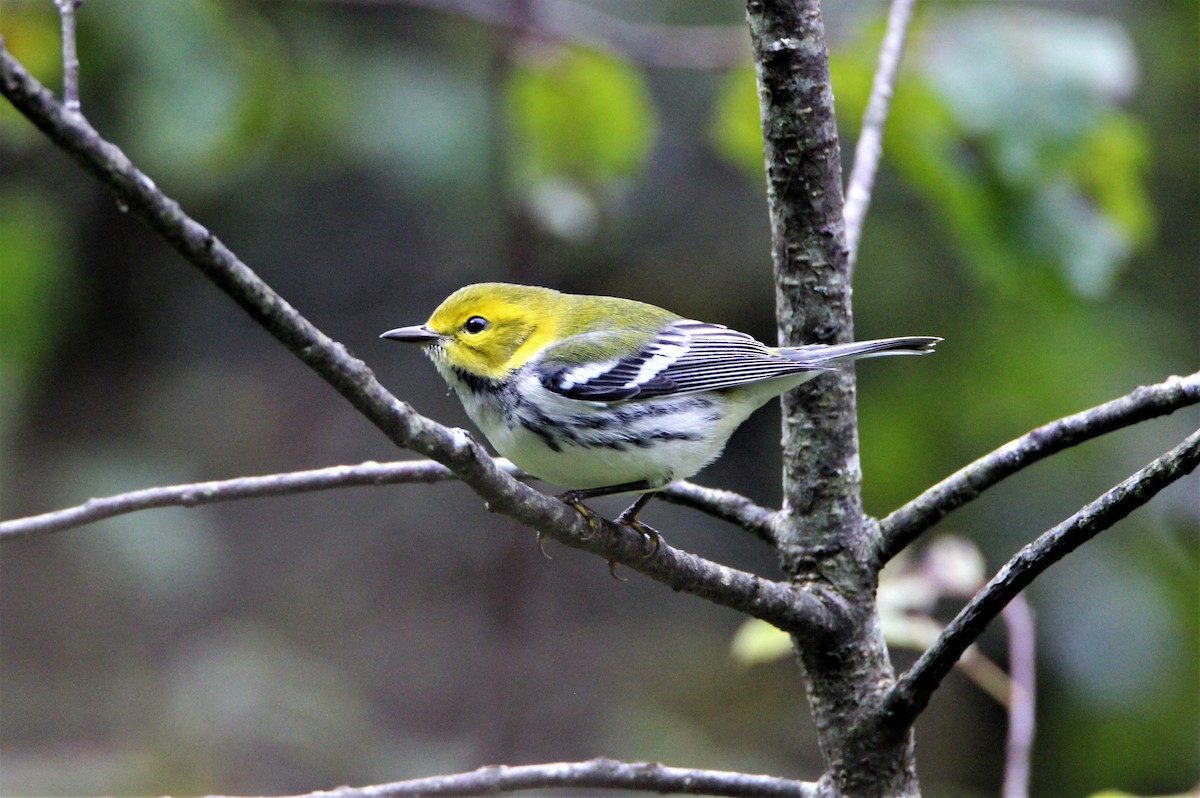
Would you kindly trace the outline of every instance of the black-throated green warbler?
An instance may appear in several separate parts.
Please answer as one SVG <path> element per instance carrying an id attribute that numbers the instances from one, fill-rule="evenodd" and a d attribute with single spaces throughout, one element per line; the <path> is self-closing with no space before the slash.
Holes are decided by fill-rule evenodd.
<path id="1" fill-rule="evenodd" d="M 594 522 L 581 500 L 604 495 L 635 492 L 643 494 L 615 520 L 647 534 L 657 544 L 657 533 L 634 518 L 655 490 L 693 475 L 719 456 L 731 433 L 754 411 L 774 397 L 844 362 L 872 356 L 928 353 L 941 338 L 905 337 L 844 344 L 775 348 L 723 326 L 686 319 L 658 307 L 629 299 L 565 294 L 548 288 L 487 282 L 459 289 L 442 302 L 425 324 L 388 330 L 381 338 L 420 344 L 497 451 L 529 474 L 570 489 L 562 498 Z"/>

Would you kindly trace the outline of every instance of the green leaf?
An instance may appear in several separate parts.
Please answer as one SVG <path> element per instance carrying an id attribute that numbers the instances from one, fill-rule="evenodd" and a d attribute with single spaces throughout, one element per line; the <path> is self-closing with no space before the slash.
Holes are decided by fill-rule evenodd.
<path id="1" fill-rule="evenodd" d="M 624 62 L 599 52 L 570 47 L 527 54 L 511 73 L 506 89 L 506 99 L 513 140 L 514 164 L 519 179 L 527 185 L 554 179 L 573 181 L 591 187 L 632 174 L 643 166 L 656 130 L 654 110 L 641 73 Z"/>
<path id="2" fill-rule="evenodd" d="M 1137 61 L 1126 33 L 1111 21 L 1042 10 L 978 7 L 942 15 L 926 30 L 914 29 L 910 54 L 896 86 L 884 135 L 884 169 L 894 169 L 925 198 L 976 281 L 1010 299 L 1031 295 L 1100 298 L 1108 292 L 1138 247 L 1147 242 L 1155 225 L 1144 181 L 1149 150 L 1143 126 L 1119 108 L 1137 84 Z M 830 67 L 842 128 L 855 130 L 866 107 L 875 66 L 875 52 L 882 30 L 882 22 L 830 54 Z M 749 124 L 749 91 L 736 96 L 725 91 L 718 137 L 720 151 L 750 165 L 750 133 L 737 131 L 735 124 Z"/>

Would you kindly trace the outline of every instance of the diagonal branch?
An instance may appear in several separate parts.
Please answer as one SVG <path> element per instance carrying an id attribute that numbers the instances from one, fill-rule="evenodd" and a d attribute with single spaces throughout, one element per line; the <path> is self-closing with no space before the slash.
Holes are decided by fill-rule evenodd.
<path id="1" fill-rule="evenodd" d="M 906 546 L 952 511 L 975 499 L 984 490 L 1030 465 L 1072 446 L 1148 419 L 1169 414 L 1181 408 L 1200 403 L 1200 371 L 1184 377 L 1174 376 L 1159 384 L 1139 387 L 1123 397 L 1041 426 L 967 465 L 884 518 L 880 522 L 880 563 L 887 562 Z"/>
<path id="2" fill-rule="evenodd" d="M 1193 471 L 1200 463 L 1200 430 L 1184 440 L 1181 444 L 1143 468 L 1019 551 L 967 605 L 945 629 L 939 638 L 897 682 L 884 703 L 884 718 L 895 731 L 907 729 L 927 704 L 933 692 L 966 648 L 979 636 L 990 621 L 1022 590 L 1040 574 L 1073 550 L 1116 523 L 1147 502 L 1164 488 Z"/>
<path id="3" fill-rule="evenodd" d="M 855 151 L 853 167 L 848 181 L 844 211 L 849 264 L 852 270 L 857 258 L 858 247 L 882 152 L 883 127 L 886 121 L 906 34 L 915 0 L 892 0 L 878 62 Z"/>
<path id="4" fill-rule="evenodd" d="M 490 508 L 573 547 L 589 551 L 644 574 L 671 587 L 760 618 L 804 638 L 840 632 L 849 620 L 842 604 L 828 592 L 785 585 L 717 564 L 664 545 L 653 557 L 645 557 L 643 536 L 605 521 L 593 529 L 574 509 L 521 483 L 502 471 L 464 431 L 447 428 L 421 415 L 389 393 L 366 366 L 305 319 L 208 230 L 187 215 L 175 201 L 163 194 L 149 177 L 136 168 L 119 148 L 103 139 L 81 115 L 69 113 L 4 48 L 0 38 L 0 94 L 109 189 L 126 209 L 146 223 L 296 356 L 337 391 L 397 445 L 434 459 L 457 474 Z"/>
<path id="5" fill-rule="evenodd" d="M 605 758 L 580 762 L 554 763 L 519 766 L 487 766 L 465 773 L 416 779 L 358 788 L 345 787 L 290 798 L 413 798 L 429 796 L 474 796 L 543 788 L 587 788 L 643 791 L 697 795 L 735 796 L 739 798 L 817 798 L 819 793 L 816 784 L 769 776 L 722 771 L 688 769 L 643 762 L 628 763 Z"/>
<path id="6" fill-rule="evenodd" d="M 457 479 L 456 474 L 432 459 L 383 463 L 369 461 L 356 465 L 341 465 L 318 469 L 148 488 L 97 498 L 59 510 L 0 522 L 0 543 L 21 538 L 71 529 L 117 516 L 144 510 L 168 507 L 191 507 L 241 499 L 294 494 L 348 487 L 440 482 Z M 743 527 L 769 542 L 774 513 L 733 492 L 703 487 L 690 482 L 679 482 L 659 493 L 664 499 L 693 508 Z M 494 458 L 493 463 L 501 470 L 519 479 L 530 478 L 505 458 Z"/>

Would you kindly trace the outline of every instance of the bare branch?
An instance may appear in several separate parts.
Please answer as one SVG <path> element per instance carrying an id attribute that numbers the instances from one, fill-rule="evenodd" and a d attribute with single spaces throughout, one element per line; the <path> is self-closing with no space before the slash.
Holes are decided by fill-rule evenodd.
<path id="1" fill-rule="evenodd" d="M 776 543 L 775 527 L 777 511 L 757 504 L 748 498 L 732 491 L 710 488 L 685 481 L 673 483 L 657 495 L 670 502 L 695 509 L 719 519 L 741 527 L 772 546 Z"/>
<path id="2" fill-rule="evenodd" d="M 524 0 L 520 15 L 513 14 L 509 4 L 482 2 L 475 0 L 333 0 L 344 4 L 373 5 L 388 4 L 421 7 L 462 16 L 494 26 L 549 41 L 580 44 L 610 50 L 641 66 L 706 70 L 728 69 L 745 63 L 749 54 L 743 27 L 731 25 L 663 25 L 632 22 L 581 3 L 568 0 Z"/>
<path id="3" fill-rule="evenodd" d="M 1009 717 L 1002 798 L 1027 798 L 1029 791 L 1030 764 L 1036 717 L 1036 637 L 1033 614 L 1029 604 L 1023 594 L 1018 593 L 1001 613 L 1008 632 L 1010 684 L 1008 711 Z"/>
<path id="4" fill-rule="evenodd" d="M 1200 371 L 1184 377 L 1174 376 L 1159 384 L 1139 387 L 1123 397 L 1041 426 L 967 465 L 884 518 L 880 523 L 880 563 L 885 562 L 952 511 L 974 499 L 984 490 L 1030 465 L 1080 443 L 1151 418 L 1169 414 L 1181 408 L 1200 403 Z"/>
<path id="5" fill-rule="evenodd" d="M 68 111 L 78 113 L 81 109 L 79 97 L 79 75 L 80 65 L 77 54 L 76 43 L 76 26 L 75 13 L 83 4 L 85 0 L 54 0 L 60 14 L 63 63 L 63 104 Z"/>
<path id="6" fill-rule="evenodd" d="M 883 127 L 886 121 L 908 27 L 915 0 L 892 0 L 878 62 L 856 147 L 853 167 L 848 181 L 844 211 L 849 263 L 851 270 L 856 262 L 859 242 L 882 152 Z"/>
<path id="7" fill-rule="evenodd" d="M 80 504 L 50 512 L 0 522 L 0 543 L 27 537 L 75 528 L 109 518 L 144 510 L 168 507 L 191 507 L 234 500 L 293 494 L 360 486 L 442 482 L 459 478 L 451 470 L 432 459 L 383 463 L 370 461 L 355 465 L 340 465 L 320 469 L 147 488 L 89 500 Z M 769 542 L 773 512 L 736 493 L 708 488 L 686 482 L 671 485 L 661 493 L 662 497 L 744 527 Z M 518 479 L 531 479 L 505 458 L 494 458 L 493 462 L 498 469 Z"/>
<path id="8" fill-rule="evenodd" d="M 1027 545 L 1011 559 L 950 623 L 939 638 L 897 682 L 884 703 L 884 720 L 896 731 L 909 728 L 926 705 L 934 691 L 962 653 L 982 632 L 985 627 L 1016 595 L 1053 564 L 1082 544 L 1113 525 L 1147 502 L 1165 487 L 1192 472 L 1200 462 L 1200 431 L 1196 431 L 1180 444 Z"/>
<path id="9" fill-rule="evenodd" d="M 117 516 L 143 510 L 167 507 L 191 507 L 240 499 L 293 494 L 347 487 L 407 483 L 429 483 L 457 479 L 456 475 L 443 465 L 431 460 L 386 463 L 366 462 L 356 465 L 344 465 L 312 470 L 147 488 L 100 498 L 93 498 L 81 504 L 48 513 L 0 522 L 0 543 L 20 538 L 69 529 Z M 499 469 L 513 476 L 521 476 L 522 472 L 505 459 L 497 458 L 494 462 Z"/>
<path id="10" fill-rule="evenodd" d="M 561 542 L 624 565 L 673 588 L 758 617 L 804 639 L 842 633 L 850 619 L 843 602 L 829 590 L 776 583 L 663 545 L 653 557 L 646 557 L 642 535 L 605 521 L 594 530 L 574 509 L 519 482 L 498 468 L 465 431 L 447 428 L 419 414 L 385 390 L 368 367 L 315 327 L 277 294 L 212 233 L 190 217 L 114 145 L 104 140 L 80 115 L 69 113 L 9 54 L 0 39 L 0 92 L 54 142 L 109 188 L 128 211 L 145 222 L 253 318 L 399 446 L 431 458 L 449 468 L 485 501 L 485 505 Z"/>
<path id="11" fill-rule="evenodd" d="M 586 788 L 646 791 L 697 795 L 736 796 L 743 798 L 818 798 L 816 784 L 768 776 L 722 771 L 688 769 L 643 762 L 628 763 L 605 758 L 579 762 L 553 763 L 519 766 L 489 766 L 465 773 L 416 779 L 358 788 L 347 787 L 290 797 L 295 798 L 399 798 L 422 796 L 474 796 L 543 788 Z"/>

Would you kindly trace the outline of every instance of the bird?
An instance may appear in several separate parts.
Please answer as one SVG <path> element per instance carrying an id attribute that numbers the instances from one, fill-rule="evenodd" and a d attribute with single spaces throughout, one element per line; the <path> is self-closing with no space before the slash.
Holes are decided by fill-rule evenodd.
<path id="1" fill-rule="evenodd" d="M 693 320 L 648 303 L 617 297 L 570 294 L 539 286 L 489 282 L 464 286 L 449 295 L 423 324 L 388 329 L 380 338 L 420 346 L 497 452 L 530 475 L 568 489 L 558 497 L 583 515 L 594 531 L 599 519 L 583 502 L 600 496 L 637 493 L 636 499 L 613 522 L 636 530 L 650 541 L 649 557 L 659 550 L 659 533 L 636 518 L 653 495 L 670 483 L 691 477 L 720 456 L 733 431 L 764 403 L 805 382 L 858 359 L 889 355 L 919 355 L 931 352 L 941 337 L 911 336 L 838 344 L 774 347 L 724 325 Z"/>

